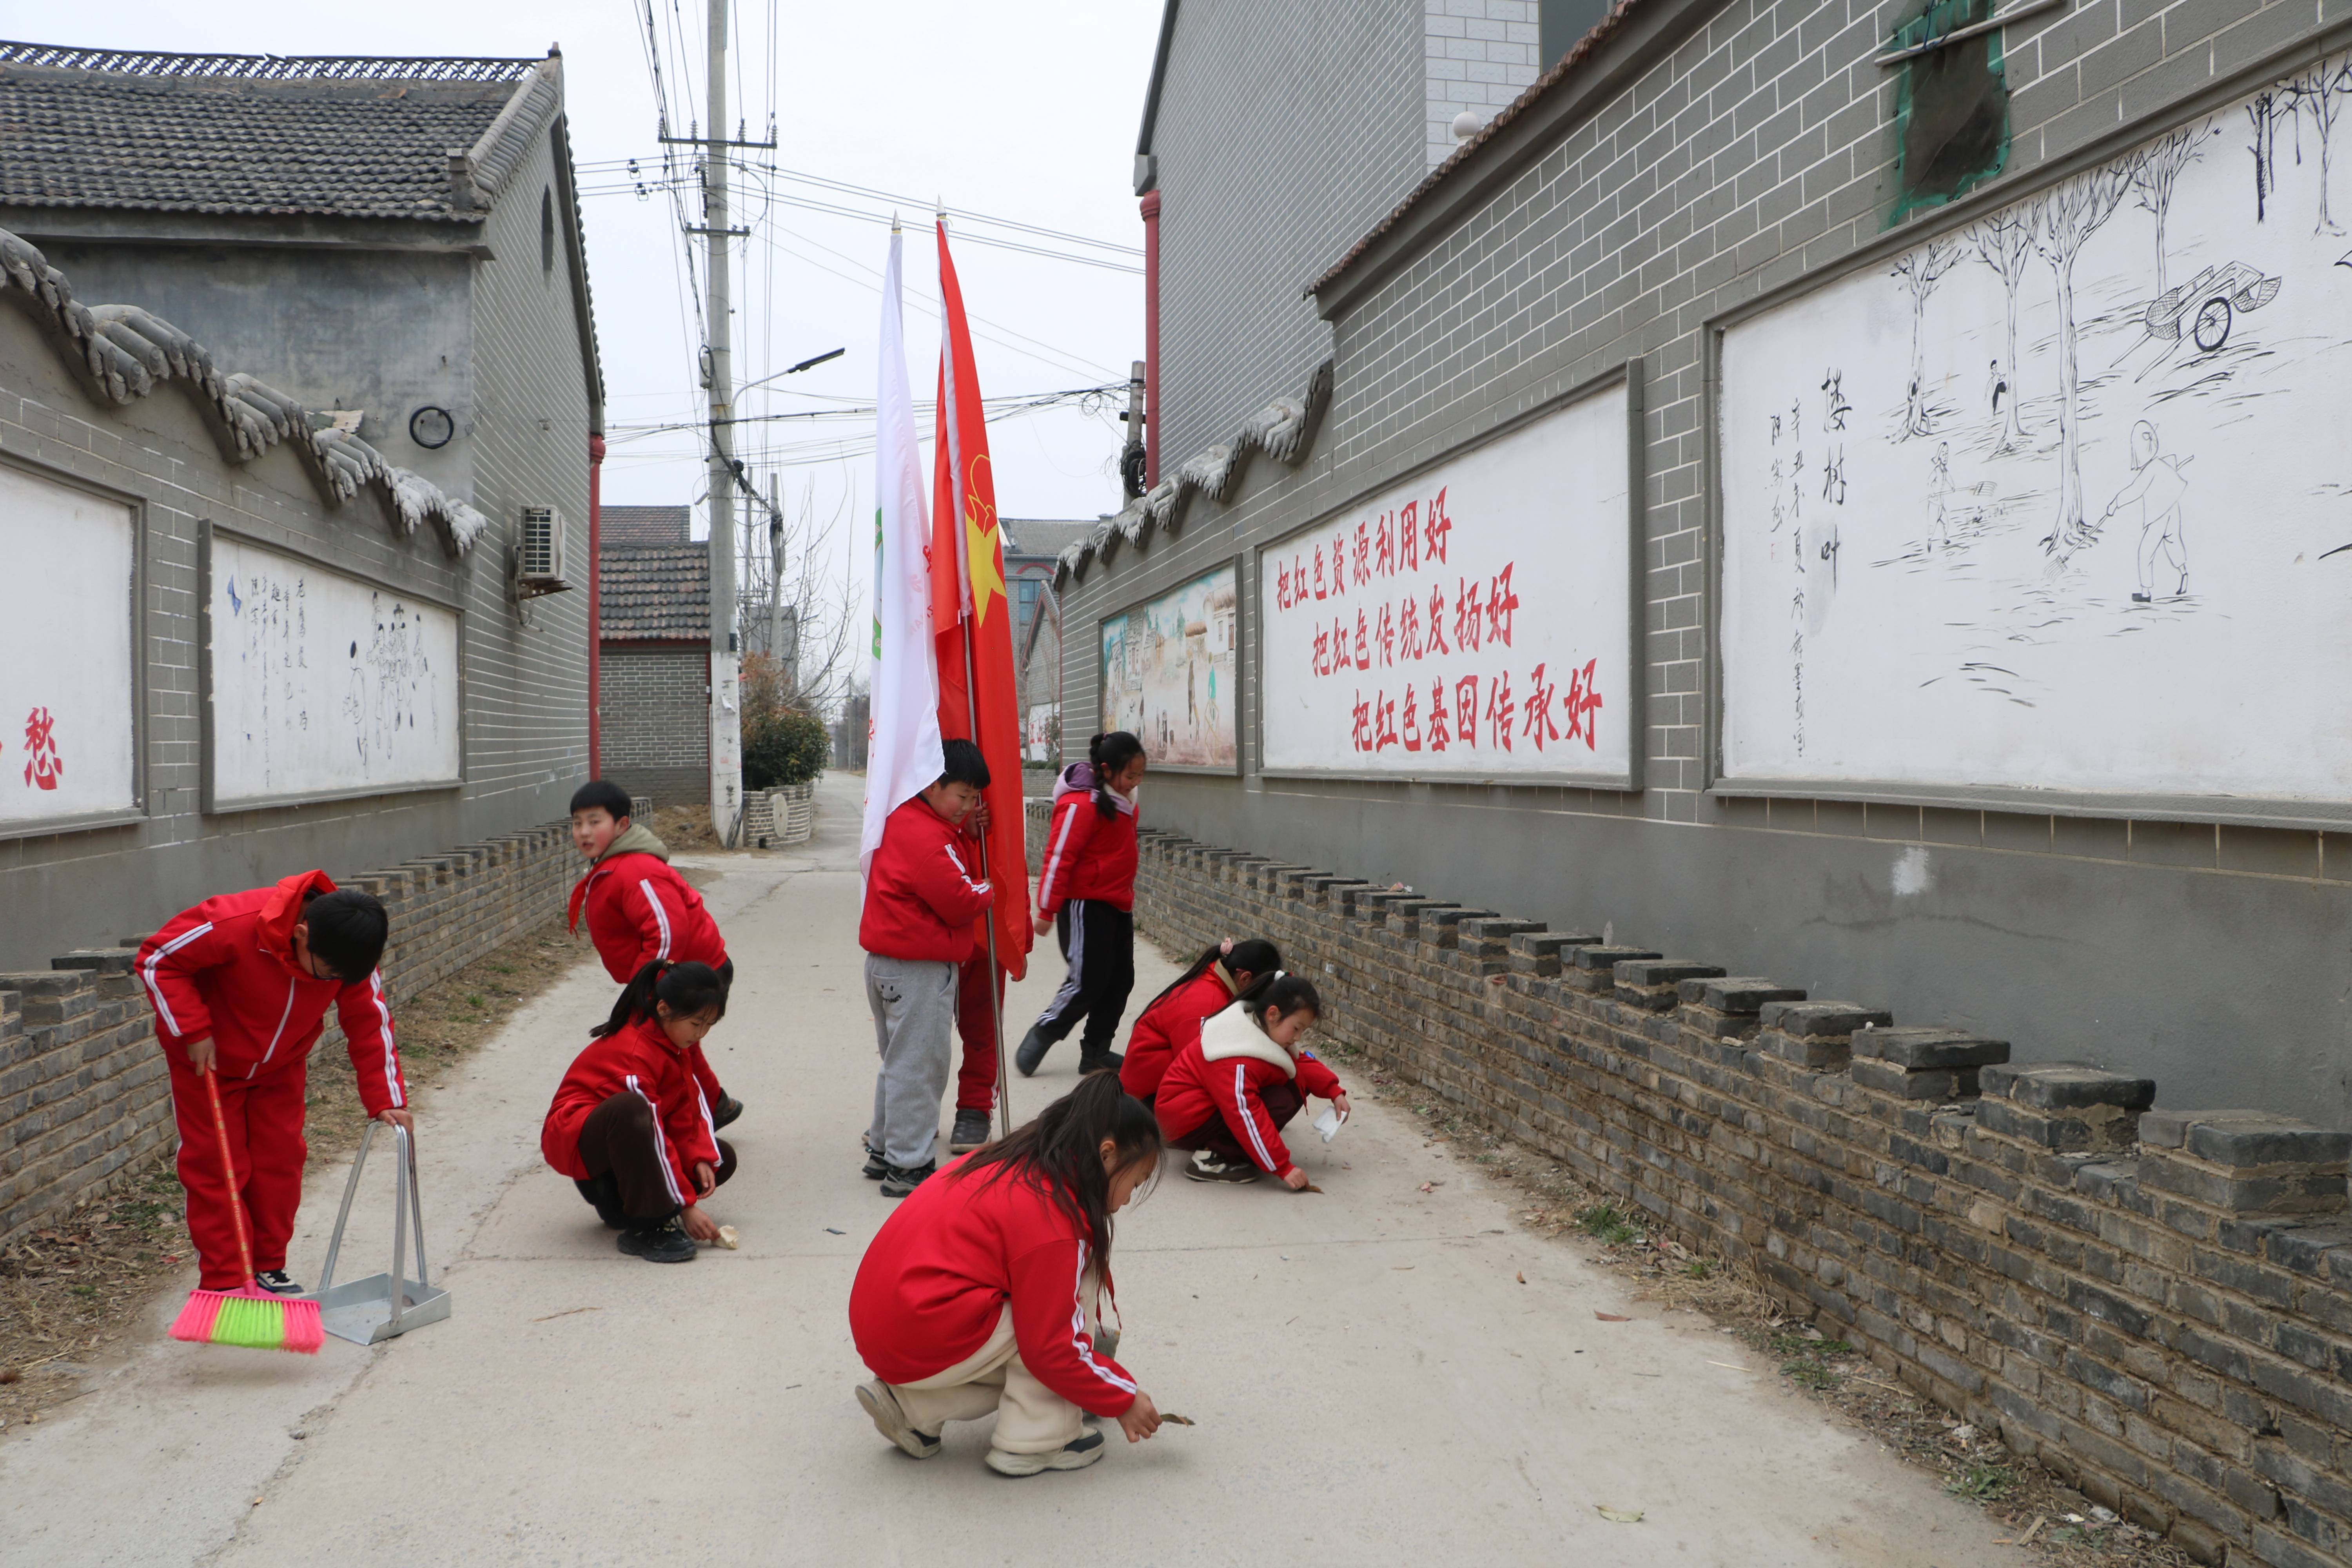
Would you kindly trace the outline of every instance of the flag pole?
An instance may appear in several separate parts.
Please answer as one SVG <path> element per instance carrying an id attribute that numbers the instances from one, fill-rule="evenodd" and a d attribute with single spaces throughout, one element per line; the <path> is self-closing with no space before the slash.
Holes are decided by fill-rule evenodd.
<path id="1" fill-rule="evenodd" d="M 992 908 L 985 921 L 986 948 L 990 969 L 987 978 L 996 1058 L 996 1100 L 1001 1135 L 1009 1136 L 1012 1131 L 1001 986 L 995 921 Z M 961 598 L 959 607 L 963 657 L 968 726 L 975 746 L 981 738 L 972 625 L 974 610 L 967 561 L 960 573 Z M 966 506 L 965 480 L 960 447 L 950 452 L 950 503 L 955 510 L 955 528 L 963 529 Z M 947 366 L 948 428 L 951 437 L 957 429 L 955 412 L 957 388 L 952 345 L 946 341 L 945 301 L 942 298 L 943 358 Z M 994 885 L 988 832 L 982 833 L 980 844 L 982 879 Z M 948 219 L 941 200 L 934 219 L 943 242 Z"/>

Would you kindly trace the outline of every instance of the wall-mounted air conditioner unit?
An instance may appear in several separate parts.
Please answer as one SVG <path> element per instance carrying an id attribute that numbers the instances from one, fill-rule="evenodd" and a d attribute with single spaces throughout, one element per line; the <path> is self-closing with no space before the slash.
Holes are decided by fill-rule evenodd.
<path id="1" fill-rule="evenodd" d="M 523 507 L 514 554 L 513 588 L 516 601 L 571 590 L 564 577 L 564 525 L 560 512 L 550 507 Z"/>

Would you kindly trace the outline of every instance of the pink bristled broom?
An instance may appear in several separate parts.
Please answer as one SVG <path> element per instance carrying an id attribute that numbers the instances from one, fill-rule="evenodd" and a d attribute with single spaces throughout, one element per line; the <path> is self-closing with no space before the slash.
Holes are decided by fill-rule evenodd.
<path id="1" fill-rule="evenodd" d="M 169 1331 L 172 1338 L 192 1342 L 221 1344 L 316 1354 L 323 1344 L 323 1331 L 317 1302 L 284 1299 L 261 1289 L 255 1279 L 246 1213 L 235 1174 L 235 1168 L 215 1074 L 208 1067 L 203 1075 L 227 1188 L 245 1284 L 230 1291 L 195 1289 Z"/>

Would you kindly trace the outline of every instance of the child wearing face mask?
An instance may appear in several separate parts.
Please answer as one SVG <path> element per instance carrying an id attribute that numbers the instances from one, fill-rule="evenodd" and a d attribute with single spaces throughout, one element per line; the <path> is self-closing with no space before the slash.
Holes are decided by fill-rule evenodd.
<path id="1" fill-rule="evenodd" d="M 1264 976 L 1202 1026 L 1199 1037 L 1177 1054 L 1160 1082 L 1154 1108 L 1169 1145 L 1194 1152 L 1184 1174 L 1195 1181 L 1245 1184 L 1270 1173 L 1296 1192 L 1308 1185 L 1307 1174 L 1292 1162 L 1279 1133 L 1310 1096 L 1328 1100 L 1344 1118 L 1351 1108 L 1337 1076 L 1297 1042 L 1319 1017 L 1319 997 L 1310 981 L 1277 971 Z"/>

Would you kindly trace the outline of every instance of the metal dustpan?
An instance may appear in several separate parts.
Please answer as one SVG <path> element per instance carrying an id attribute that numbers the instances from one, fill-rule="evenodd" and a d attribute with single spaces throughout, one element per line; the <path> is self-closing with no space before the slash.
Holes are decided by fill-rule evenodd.
<path id="1" fill-rule="evenodd" d="M 315 1295 L 325 1332 L 366 1346 L 449 1317 L 449 1292 L 429 1285 L 424 1242 L 420 1196 L 409 1133 L 395 1125 L 394 1232 L 391 1271 L 337 1285 L 333 1283 L 334 1270 L 360 1179 L 378 1122 L 368 1122 L 347 1184 Z M 406 1277 L 407 1234 L 413 1221 L 415 1233 L 415 1279 Z"/>

